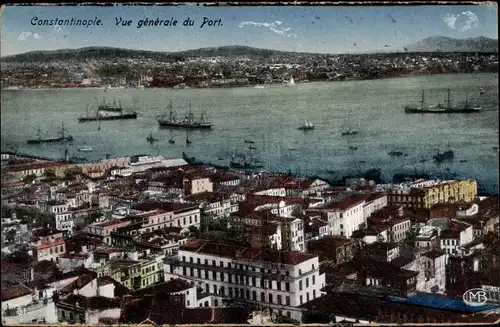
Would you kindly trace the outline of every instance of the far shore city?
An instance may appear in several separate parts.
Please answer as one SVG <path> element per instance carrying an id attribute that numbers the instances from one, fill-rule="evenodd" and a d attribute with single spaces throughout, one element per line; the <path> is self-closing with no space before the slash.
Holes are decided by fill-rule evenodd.
<path id="1" fill-rule="evenodd" d="M 2 13 L 1 79 L 2 325 L 51 324 L 149 324 L 153 325 L 212 324 L 303 324 L 500 323 L 500 278 L 498 42 L 497 4 L 476 5 L 263 7 L 123 6 L 4 6 Z M 29 21 L 78 20 L 92 18 L 90 26 L 50 26 Z M 145 25 L 144 20 L 169 21 L 168 26 Z"/>

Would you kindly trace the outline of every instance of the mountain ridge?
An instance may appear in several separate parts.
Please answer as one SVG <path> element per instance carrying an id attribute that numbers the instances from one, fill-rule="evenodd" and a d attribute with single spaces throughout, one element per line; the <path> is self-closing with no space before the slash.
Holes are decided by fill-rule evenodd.
<path id="1" fill-rule="evenodd" d="M 189 57 L 213 57 L 217 56 L 228 57 L 242 55 L 262 57 L 267 57 L 275 55 L 309 54 L 310 55 L 327 55 L 327 53 L 301 52 L 267 49 L 238 45 L 232 45 L 230 46 L 208 47 L 173 52 L 129 49 L 123 48 L 104 46 L 94 46 L 71 49 L 43 50 L 34 51 L 1 57 L 2 62 L 34 62 L 48 60 L 71 60 L 91 58 L 140 57 L 146 57 L 160 59 L 171 59 Z M 418 41 L 403 47 L 397 47 L 395 51 L 394 49 L 377 50 L 364 52 L 361 54 L 369 54 L 399 52 L 498 52 L 498 40 L 482 36 L 473 38 L 467 38 L 461 39 L 442 36 L 431 36 Z"/>

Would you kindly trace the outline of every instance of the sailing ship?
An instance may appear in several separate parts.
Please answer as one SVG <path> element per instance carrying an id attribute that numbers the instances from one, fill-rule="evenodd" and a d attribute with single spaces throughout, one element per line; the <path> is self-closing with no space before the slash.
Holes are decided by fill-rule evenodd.
<path id="1" fill-rule="evenodd" d="M 446 102 L 446 105 L 440 104 L 436 106 L 429 106 L 426 108 L 424 108 L 424 92 L 422 92 L 422 98 L 420 107 L 408 107 L 410 106 L 405 107 L 405 113 L 466 113 L 474 113 L 481 112 L 482 108 L 479 106 L 471 106 L 468 100 L 468 96 L 466 92 L 465 104 L 458 106 L 453 106 L 451 99 L 451 92 L 449 88 L 447 91 L 448 94 Z"/>
<path id="2" fill-rule="evenodd" d="M 305 121 L 304 120 L 304 124 L 298 127 L 298 129 L 303 131 L 307 131 L 315 129 L 315 127 L 312 123 Z"/>
<path id="3" fill-rule="evenodd" d="M 156 139 L 152 136 L 152 132 L 151 131 L 148 137 L 147 136 L 147 141 L 151 143 L 158 141 L 158 139 Z"/>
<path id="4" fill-rule="evenodd" d="M 34 144 L 49 143 L 62 142 L 66 142 L 73 141 L 73 137 L 68 133 L 66 131 L 64 127 L 64 124 L 62 122 L 60 133 L 59 131 L 60 136 L 56 137 L 49 137 L 43 138 L 42 135 L 41 130 L 42 129 L 38 128 L 37 135 L 38 137 L 35 139 L 31 139 L 26 142 L 29 144 Z"/>
<path id="5" fill-rule="evenodd" d="M 79 122 L 100 121 L 114 120 L 137 119 L 137 112 L 117 112 L 119 113 L 103 111 L 105 112 L 103 112 L 98 109 L 95 114 L 95 115 L 92 116 L 88 115 L 88 107 L 86 110 L 87 114 L 83 117 L 79 117 L 78 120 Z"/>
<path id="6" fill-rule="evenodd" d="M 200 120 L 196 120 L 191 110 L 191 102 L 190 100 L 189 110 L 184 120 L 177 120 L 173 111 L 172 101 L 170 101 L 169 107 L 169 114 L 167 118 L 165 115 L 160 116 L 157 121 L 161 127 L 177 128 L 190 129 L 211 129 L 213 123 L 207 121 L 205 117 L 206 113 L 203 111 L 201 115 Z"/>
<path id="7" fill-rule="evenodd" d="M 113 99 L 113 103 L 107 103 L 104 97 L 101 103 L 99 103 L 96 97 L 97 107 L 98 111 L 105 111 L 118 112 L 122 112 L 123 110 L 123 108 L 121 103 L 120 101 L 117 105 L 116 101 L 116 98 Z"/>

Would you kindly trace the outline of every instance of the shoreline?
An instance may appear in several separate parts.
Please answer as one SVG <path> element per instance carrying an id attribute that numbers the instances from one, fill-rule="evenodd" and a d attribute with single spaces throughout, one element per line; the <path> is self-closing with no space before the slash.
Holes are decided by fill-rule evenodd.
<path id="1" fill-rule="evenodd" d="M 221 85 L 199 86 L 191 86 L 179 88 L 168 86 L 159 86 L 139 88 L 135 87 L 117 87 L 107 88 L 103 86 L 89 87 L 82 86 L 34 87 L 27 87 L 1 88 L 0 91 L 22 91 L 26 90 L 31 91 L 71 90 L 77 89 L 82 90 L 107 90 L 111 91 L 120 90 L 136 90 L 171 89 L 176 90 L 199 89 L 237 88 L 253 88 L 256 86 L 265 86 L 264 88 L 285 87 L 287 82 L 276 82 L 278 83 L 266 84 L 256 84 L 234 85 Z M 394 78 L 403 78 L 429 76 L 461 75 L 488 74 L 498 74 L 498 72 L 488 72 L 444 73 L 421 73 L 417 72 L 415 73 L 390 76 L 385 76 L 373 78 L 348 78 L 344 79 L 322 80 L 308 81 L 300 82 L 302 81 L 295 82 L 295 85 L 318 83 L 332 83 L 356 81 L 372 81 L 389 79 Z"/>
<path id="2" fill-rule="evenodd" d="M 454 177 L 439 176 L 439 172 L 431 170 L 423 171 L 425 170 L 420 171 L 416 174 L 403 170 L 396 171 L 391 175 L 392 179 L 386 179 L 379 175 L 380 181 L 384 184 L 394 184 L 396 178 L 399 174 L 399 178 L 406 176 L 407 177 L 422 178 L 421 176 L 427 175 L 431 179 L 450 179 L 457 180 L 474 179 L 478 184 L 478 186 L 483 185 L 479 179 L 461 176 L 452 172 L 448 172 L 448 174 L 452 174 Z M 341 182 L 345 183 L 347 179 L 356 178 L 366 178 L 370 171 L 378 170 L 381 168 L 372 168 L 361 172 L 346 171 L 340 175 L 336 175 L 333 179 L 329 176 L 327 177 L 324 173 L 320 172 L 304 175 L 293 173 L 296 176 L 313 179 L 318 178 L 327 181 L 333 185 L 337 185 Z M 76 161 L 71 159 L 67 161 L 63 158 L 58 159 L 23 153 L 16 153 L 9 151 L 2 151 L 1 154 L 5 155 L 21 157 L 36 160 L 66 164 L 71 165 L 95 164 L 103 160 L 90 160 L 82 162 Z M 259 170 L 253 170 L 237 169 L 219 165 L 212 162 L 204 162 L 190 163 L 186 163 L 194 165 L 198 164 L 210 166 L 218 169 L 250 172 Z M 497 193 L 488 191 L 484 189 L 478 190 L 478 195 L 483 196 L 498 196 L 498 187 L 496 187 Z M 258 171 L 261 171 L 284 174 L 288 171 L 276 171 L 262 169 Z M 126 155 L 120 157 L 131 157 Z"/>

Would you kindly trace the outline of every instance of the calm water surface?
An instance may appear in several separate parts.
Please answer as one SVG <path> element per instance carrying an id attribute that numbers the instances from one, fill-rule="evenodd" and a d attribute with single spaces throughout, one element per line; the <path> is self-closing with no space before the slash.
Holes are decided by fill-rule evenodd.
<path id="1" fill-rule="evenodd" d="M 2 150 L 16 149 L 20 152 L 61 159 L 66 147 L 72 156 L 84 156 L 90 160 L 97 160 L 108 154 L 115 156 L 142 154 L 162 155 L 168 158 L 180 157 L 183 151 L 203 161 L 226 164 L 232 151 L 245 151 L 248 146 L 243 140 L 254 140 L 258 158 L 265 162 L 266 169 L 332 177 L 330 171 L 342 173 L 378 167 L 383 169 L 385 178 L 396 172 L 417 170 L 440 173 L 450 170 L 462 177 L 477 178 L 488 191 L 495 191 L 498 186 L 498 153 L 491 148 L 498 145 L 499 134 L 498 109 L 498 74 L 461 74 L 362 81 L 299 84 L 293 87 L 205 89 L 145 89 L 101 90 L 81 89 L 2 91 L 1 108 L 1 138 Z M 484 108 L 482 113 L 467 115 L 406 115 L 403 109 L 406 104 L 418 104 L 423 89 L 429 105 L 445 101 L 447 88 L 451 89 L 455 101 L 463 101 L 467 91 L 470 100 Z M 211 131 L 191 131 L 188 135 L 193 144 L 185 146 L 186 131 L 160 129 L 155 119 L 164 112 L 170 98 L 179 117 L 186 113 L 191 99 L 193 112 L 197 115 L 205 108 L 214 127 Z M 139 113 L 138 120 L 101 122 L 100 132 L 97 122 L 78 123 L 77 118 L 85 114 L 85 108 L 104 98 L 121 100 L 126 107 Z M 74 143 L 65 145 L 27 145 L 25 140 L 35 137 L 38 125 L 42 130 L 56 134 L 62 122 L 74 138 Z M 445 150 L 449 148 L 455 152 L 455 161 L 438 165 L 429 160 L 424 163 L 417 162 L 422 158 L 430 159 L 437 149 Z M 305 119 L 316 125 L 315 131 L 303 132 L 296 129 Z M 392 150 L 408 153 L 407 157 L 394 158 L 386 154 Z M 77 146 L 91 146 L 95 150 L 90 153 L 78 153 Z M 340 136 L 349 127 L 359 130 L 359 135 Z M 152 145 L 145 140 L 151 131 L 159 141 Z M 169 137 L 176 139 L 176 144 L 168 144 Z M 348 150 L 349 146 L 359 147 L 356 151 Z M 485 95 L 478 94 L 481 87 L 485 90 Z"/>

